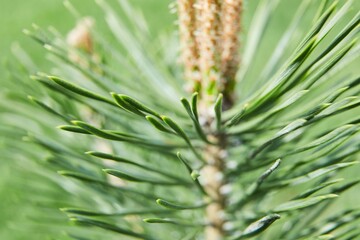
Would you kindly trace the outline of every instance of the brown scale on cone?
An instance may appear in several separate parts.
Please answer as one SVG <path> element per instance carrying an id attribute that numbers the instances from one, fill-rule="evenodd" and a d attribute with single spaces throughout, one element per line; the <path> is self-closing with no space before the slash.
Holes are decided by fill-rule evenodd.
<path id="1" fill-rule="evenodd" d="M 241 29 L 240 20 L 242 9 L 242 0 L 224 0 L 222 7 L 222 35 L 221 44 L 222 48 L 221 55 L 221 63 L 222 85 L 223 88 L 222 91 L 224 95 L 224 101 L 225 109 L 230 107 L 234 103 L 234 98 L 233 93 L 235 85 L 235 78 L 239 65 L 240 60 L 239 53 L 239 33 Z"/>
<path id="2" fill-rule="evenodd" d="M 240 60 L 239 53 L 239 33 L 241 29 L 241 24 L 242 0 L 178 0 L 179 26 L 181 49 L 181 56 L 184 67 L 184 76 L 187 81 L 188 91 L 198 91 L 203 100 L 208 105 L 214 101 L 219 93 L 223 93 L 224 97 L 224 109 L 228 109 L 232 106 L 234 99 L 235 76 L 238 69 Z"/>
<path id="3" fill-rule="evenodd" d="M 201 77 L 199 71 L 199 65 L 198 61 L 199 55 L 198 48 L 195 35 L 196 35 L 197 10 L 194 6 L 196 0 L 178 0 L 179 24 L 180 37 L 182 60 L 184 67 L 184 75 L 188 85 L 187 89 L 191 92 L 195 91 L 199 91 L 201 83 Z"/>
<path id="4" fill-rule="evenodd" d="M 220 80 L 219 66 L 220 62 L 219 46 L 221 22 L 220 21 L 221 5 L 221 1 L 217 0 L 198 0 L 198 5 L 200 10 L 199 23 L 199 41 L 198 39 L 199 45 L 200 55 L 199 62 L 201 73 L 202 78 L 201 82 L 202 88 L 201 96 L 204 102 L 208 105 L 212 103 L 216 99 L 217 95 L 217 87 Z"/>

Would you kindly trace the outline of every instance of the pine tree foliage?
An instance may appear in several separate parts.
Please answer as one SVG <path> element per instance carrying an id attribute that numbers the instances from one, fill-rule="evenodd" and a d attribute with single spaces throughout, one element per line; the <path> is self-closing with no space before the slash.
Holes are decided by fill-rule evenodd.
<path id="1" fill-rule="evenodd" d="M 277 7 L 286 1 L 259 0 L 249 26 L 244 26 L 240 68 L 237 74 L 236 101 L 231 109 L 223 109 L 223 95 L 219 94 L 216 101 L 211 103 L 211 111 L 214 121 L 205 129 L 201 114 L 200 93 L 188 93 L 184 90 L 183 69 L 177 62 L 178 42 L 171 36 L 151 43 L 146 22 L 128 2 L 121 0 L 122 13 L 118 13 L 105 1 L 97 1 L 104 14 L 108 29 L 91 28 L 92 49 L 82 49 L 68 44 L 65 37 L 52 28 L 45 30 L 36 26 L 24 32 L 44 47 L 54 68 L 48 73 L 42 73 L 31 58 L 19 47 L 13 50 L 17 60 L 7 62 L 11 75 L 1 92 L 3 100 L 0 104 L 1 134 L 6 138 L 1 145 L 4 158 L 17 162 L 18 174 L 14 171 L 18 191 L 26 190 L 28 208 L 24 208 L 23 216 L 13 219 L 12 227 L 39 240 L 51 235 L 58 239 L 204 239 L 204 232 L 211 224 L 204 210 L 215 201 L 204 186 L 205 178 L 223 178 L 227 182 L 219 190 L 226 200 L 223 216 L 223 239 L 355 239 L 360 233 L 358 228 L 360 213 L 358 208 L 350 206 L 338 207 L 345 192 L 359 183 L 359 179 L 341 173 L 346 169 L 355 169 L 360 148 L 359 141 L 360 120 L 358 116 L 360 73 L 354 65 L 359 61 L 360 48 L 358 39 L 360 14 L 352 9 L 352 1 L 341 3 L 329 1 L 300 1 L 287 28 L 271 50 L 266 45 L 272 34 L 268 26 L 270 19 L 277 17 Z M 222 176 L 204 176 L 203 170 L 207 163 L 204 149 L 221 144 L 209 138 L 209 133 L 226 136 L 225 165 Z M 314 20 L 307 29 L 302 29 L 300 22 L 310 17 Z M 67 2 L 67 6 L 80 22 L 82 16 Z M 66 218 L 73 224 L 68 226 Z"/>

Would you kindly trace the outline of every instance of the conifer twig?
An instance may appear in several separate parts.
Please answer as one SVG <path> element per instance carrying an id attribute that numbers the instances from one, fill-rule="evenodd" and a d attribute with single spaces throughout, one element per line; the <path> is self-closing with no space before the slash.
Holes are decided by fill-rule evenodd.
<path id="1" fill-rule="evenodd" d="M 185 67 L 185 76 L 196 69 L 194 63 L 196 61 L 201 72 L 200 107 L 200 118 L 203 123 L 207 138 L 217 143 L 214 145 L 207 144 L 203 149 L 203 155 L 206 163 L 202 170 L 204 188 L 213 202 L 206 207 L 206 217 L 209 224 L 205 229 L 205 239 L 210 240 L 217 240 L 222 239 L 225 235 L 223 228 L 225 220 L 223 215 L 225 211 L 227 202 L 226 196 L 220 192 L 223 187 L 227 184 L 227 180 L 224 178 L 225 162 L 227 155 L 227 139 L 226 135 L 221 133 L 221 119 L 217 119 L 217 129 L 213 129 L 215 118 L 214 114 L 209 111 L 220 93 L 224 96 L 224 101 L 221 101 L 222 106 L 217 106 L 217 109 L 226 109 L 230 108 L 233 102 L 233 92 L 235 84 L 235 75 L 239 64 L 238 43 L 238 34 L 240 30 L 240 21 L 242 5 L 242 0 L 197 0 L 194 6 L 195 0 L 179 0 L 180 37 L 182 44 L 182 54 Z M 199 84 L 199 79 L 192 79 L 195 85 Z M 217 112 L 217 118 L 222 114 Z"/>

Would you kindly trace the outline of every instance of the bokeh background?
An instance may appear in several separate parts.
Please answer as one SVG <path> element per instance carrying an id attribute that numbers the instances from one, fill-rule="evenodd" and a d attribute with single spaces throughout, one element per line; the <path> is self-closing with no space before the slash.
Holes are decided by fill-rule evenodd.
<path id="1" fill-rule="evenodd" d="M 53 26 L 57 29 L 64 35 L 76 25 L 75 20 L 63 5 L 63 0 L 0 0 L 0 58 L 2 63 L 11 57 L 12 54 L 11 49 L 19 43 L 34 59 L 42 67 L 41 71 L 45 71 L 50 65 L 45 57 L 45 51 L 31 39 L 25 36 L 21 31 L 25 28 L 30 28 L 33 22 L 41 27 Z M 34 239 L 30 236 L 26 235 L 27 231 L 23 229 L 24 225 L 17 220 L 24 212 L 31 214 L 32 207 L 26 196 L 28 190 L 19 185 L 18 179 L 25 181 L 31 175 L 16 168 L 14 162 L 17 159 L 8 159 L 2 156 L 0 151 L 0 240 L 27 239 Z M 174 1 L 166 0 L 130 0 L 134 5 L 142 10 L 149 25 L 153 39 L 157 39 L 165 32 L 173 32 L 176 28 L 176 16 L 169 11 L 169 5 Z M 270 35 L 275 36 L 268 38 L 270 46 L 276 42 L 280 34 L 286 27 L 288 23 L 287 19 L 291 18 L 292 11 L 287 11 L 299 0 L 289 0 L 287 4 L 280 5 L 277 18 L 273 19 L 273 21 Z M 97 27 L 102 27 L 102 14 L 93 0 L 73 0 L 71 1 L 80 12 L 87 16 L 93 16 L 96 20 Z M 345 194 L 356 194 L 351 197 L 345 198 L 344 204 L 354 204 L 359 196 L 355 190 Z M 3 80 L 7 78 L 6 70 L 3 63 L 0 67 L 0 87 Z M 249 1 L 245 6 L 247 13 L 251 13 L 255 7 L 257 1 Z M 244 26 L 248 23 L 250 18 L 250 14 L 246 14 L 244 18 Z M 360 1 L 355 1 L 354 9 L 360 9 Z M 343 174 L 356 175 L 356 169 Z M 312 20 L 303 18 L 304 26 Z M 116 4 L 116 0 L 109 0 L 109 4 Z M 264 49 L 264 54 L 272 49 Z M 0 137 L 0 144 L 5 140 Z M 245 28 L 242 32 L 250 31 Z"/>

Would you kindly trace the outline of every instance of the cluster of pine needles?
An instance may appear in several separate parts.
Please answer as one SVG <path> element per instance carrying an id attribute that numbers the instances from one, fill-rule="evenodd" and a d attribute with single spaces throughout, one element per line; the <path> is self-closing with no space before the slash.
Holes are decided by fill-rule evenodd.
<path id="1" fill-rule="evenodd" d="M 206 208 L 213 201 L 204 188 L 202 170 L 207 163 L 202 153 L 206 146 L 218 144 L 207 137 L 209 129 L 226 137 L 227 142 L 223 176 L 226 181 L 220 192 L 226 196 L 223 231 L 225 239 L 328 239 L 345 240 L 356 239 L 360 234 L 359 227 L 360 209 L 345 202 L 354 203 L 359 196 L 354 191 L 360 181 L 356 175 L 360 147 L 359 88 L 360 83 L 358 63 L 360 50 L 358 38 L 360 17 L 352 8 L 353 0 L 342 3 L 327 1 L 298 1 L 287 27 L 273 46 L 268 46 L 268 39 L 272 38 L 271 19 L 277 19 L 278 8 L 287 1 L 259 0 L 254 13 L 244 5 L 244 18 L 252 19 L 248 26 L 243 26 L 243 34 L 240 69 L 236 76 L 235 101 L 231 109 L 222 109 L 221 93 L 209 110 L 214 119 L 211 125 L 204 128 L 199 109 L 200 93 L 188 93 L 184 90 L 183 69 L 178 63 L 179 42 L 171 34 L 151 42 L 146 20 L 126 1 L 118 0 L 123 12 L 118 13 L 105 1 L 97 1 L 104 14 L 108 29 L 91 28 L 92 50 L 88 51 L 69 45 L 64 36 L 53 28 L 43 29 L 36 26 L 24 32 L 44 47 L 53 66 L 49 73 L 42 73 L 32 58 L 20 47 L 14 48 L 14 59 L 8 61 L 9 78 L 1 89 L 0 116 L 0 132 L 4 138 L 0 146 L 3 160 L 15 162 L 13 173 L 15 191 L 26 198 L 19 201 L 20 214 L 8 225 L 15 231 L 21 231 L 26 239 L 116 239 L 179 240 L 204 239 L 204 229 L 211 224 L 204 213 Z M 67 6 L 80 22 L 83 17 L 67 2 Z M 304 19 L 311 19 L 305 28 Z"/>

